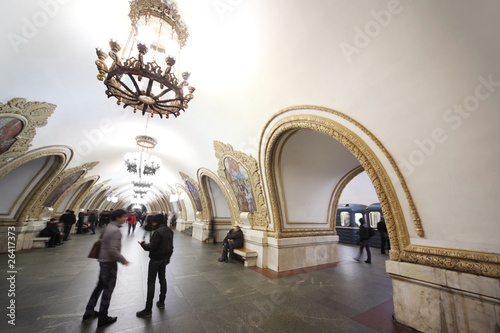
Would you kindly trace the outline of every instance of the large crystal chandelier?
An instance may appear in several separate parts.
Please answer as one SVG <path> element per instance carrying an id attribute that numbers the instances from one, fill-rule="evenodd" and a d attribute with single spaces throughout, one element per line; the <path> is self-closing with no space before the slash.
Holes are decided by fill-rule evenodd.
<path id="1" fill-rule="evenodd" d="M 106 53 L 99 48 L 96 49 L 97 57 L 96 64 L 99 71 L 97 78 L 107 86 L 106 96 L 118 98 L 117 104 L 131 107 L 134 111 L 141 110 L 143 115 L 148 112 L 152 115 L 157 114 L 162 118 L 172 115 L 176 117 L 188 107 L 188 103 L 192 99 L 195 88 L 189 85 L 188 80 L 191 73 L 187 72 L 180 73 L 176 65 L 176 57 L 180 58 L 180 52 L 189 35 L 188 29 L 179 15 L 176 4 L 173 0 L 132 0 L 130 4 L 130 16 L 132 27 L 126 46 L 122 49 L 116 40 L 109 40 L 111 50 L 109 53 L 112 63 L 108 63 Z M 138 57 L 131 56 L 135 44 L 137 45 Z M 181 81 L 176 77 L 175 72 L 183 77 Z M 121 49 L 121 55 L 117 55 Z"/>
<path id="2" fill-rule="evenodd" d="M 154 175 L 160 167 L 160 160 L 156 156 L 152 155 L 152 152 L 157 143 L 155 138 L 145 135 L 138 135 L 136 139 L 137 148 L 135 152 L 125 154 L 124 160 L 127 171 L 133 174 L 137 174 L 139 178 L 138 184 L 141 184 L 142 187 L 148 187 L 152 185 L 146 182 L 141 182 L 142 175 L 146 176 L 150 176 Z M 145 185 L 149 184 L 149 186 Z"/>

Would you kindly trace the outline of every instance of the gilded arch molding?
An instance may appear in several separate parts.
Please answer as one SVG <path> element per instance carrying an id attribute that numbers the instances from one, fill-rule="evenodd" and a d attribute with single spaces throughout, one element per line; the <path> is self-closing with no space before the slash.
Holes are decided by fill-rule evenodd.
<path id="1" fill-rule="evenodd" d="M 63 192 L 55 202 L 53 206 L 54 209 L 52 218 L 57 213 L 56 211 L 59 206 L 63 203 L 67 196 L 76 191 L 83 185 L 86 185 L 78 191 L 74 193 L 74 199 L 70 198 L 68 202 L 66 207 L 62 207 L 62 210 L 70 209 L 71 210 L 76 211 L 75 207 L 75 203 L 79 200 L 83 200 L 82 195 L 86 192 L 90 190 L 93 185 L 99 178 L 99 176 L 94 176 L 83 178 L 86 173 L 83 173 L 78 179 L 75 183 L 70 186 L 65 192 Z"/>
<path id="2" fill-rule="evenodd" d="M 201 195 L 200 186 L 196 181 L 191 178 L 186 174 L 182 172 L 179 172 L 179 173 L 186 184 L 187 187 L 188 182 L 192 184 L 195 188 L 198 193 L 198 194 L 200 201 L 201 206 L 201 210 L 202 211 L 198 210 L 195 199 L 192 194 L 188 189 L 189 188 L 184 187 L 184 189 L 189 196 L 193 204 L 193 205 L 195 212 L 199 211 L 201 215 L 201 219 L 204 221 L 208 221 L 208 213 L 207 215 L 208 207 L 207 202 L 204 197 L 204 196 Z"/>
<path id="3" fill-rule="evenodd" d="M 110 188 L 110 186 L 107 186 L 99 191 L 96 195 L 93 200 L 89 200 L 89 204 L 88 208 L 92 210 L 97 209 L 99 209 L 100 206 L 102 201 L 103 200 L 105 195 Z"/>
<path id="4" fill-rule="evenodd" d="M 100 177 L 100 176 L 96 175 L 87 178 L 81 181 L 80 185 L 85 184 L 86 184 L 84 188 L 77 194 L 77 196 L 70 205 L 70 209 L 74 211 L 78 211 L 84 199 L 85 199 L 92 189 L 92 187 L 96 184 Z"/>
<path id="5" fill-rule="evenodd" d="M 262 183 L 258 163 L 255 158 L 239 151 L 235 151 L 232 146 L 218 141 L 214 141 L 215 156 L 219 159 L 217 174 L 223 183 L 225 188 L 230 188 L 233 196 L 236 197 L 232 188 L 229 180 L 226 175 L 224 161 L 225 157 L 230 157 L 243 166 L 247 170 L 256 205 L 256 210 L 252 213 L 248 213 L 248 218 L 253 229 L 263 230 L 267 230 L 269 224 L 268 211 L 264 194 L 262 187 Z M 238 216 L 241 214 L 240 210 L 238 206 Z"/>
<path id="6" fill-rule="evenodd" d="M 47 119 L 51 116 L 55 109 L 56 105 L 44 102 L 29 102 L 23 98 L 13 98 L 5 104 L 0 103 L 0 118 L 13 118 L 19 120 L 22 124 L 22 129 L 12 138 L 9 139 L 13 141 L 7 150 L 0 155 L 0 165 L 2 165 L 6 162 L 18 157 L 29 149 L 36 134 L 36 128 L 45 126 L 47 123 Z"/>
<path id="7" fill-rule="evenodd" d="M 196 206 L 192 197 L 188 190 L 184 187 L 184 185 L 178 183 L 176 184 L 177 192 L 179 195 L 179 201 L 181 205 L 182 210 L 181 211 L 181 218 L 185 221 L 187 221 L 187 213 L 185 201 L 180 198 L 180 196 L 184 191 L 188 197 L 193 208 L 194 213 L 196 219 L 196 213 L 197 211 Z"/>
<path id="8" fill-rule="evenodd" d="M 274 223 L 277 228 L 278 238 L 282 225 L 276 186 L 274 159 L 276 148 L 283 134 L 291 130 L 308 129 L 324 133 L 330 136 L 345 146 L 358 160 L 367 173 L 373 184 L 379 198 L 387 225 L 391 244 L 390 259 L 408 262 L 492 277 L 500 278 L 500 255 L 494 253 L 417 245 L 411 244 L 402 209 L 390 177 L 378 158 L 371 149 L 358 135 L 339 123 L 328 118 L 314 114 L 295 114 L 277 119 L 281 115 L 289 111 L 314 110 L 332 114 L 346 120 L 359 129 L 373 141 L 387 158 L 397 177 L 395 181 L 399 182 L 404 191 L 417 235 L 423 238 L 424 232 L 417 211 L 403 177 L 395 161 L 378 139 L 369 131 L 355 120 L 339 112 L 324 108 L 313 106 L 300 106 L 286 109 L 272 117 L 263 131 L 261 138 L 259 155 L 265 171 L 267 185 Z M 270 123 L 275 122 L 271 128 Z"/>
<path id="9" fill-rule="evenodd" d="M 206 202 L 210 202 L 210 197 L 209 190 L 203 181 L 204 177 L 212 179 L 219 187 L 221 190 L 229 207 L 232 222 L 237 224 L 242 225 L 240 217 L 240 213 L 238 205 L 233 193 L 216 174 L 209 170 L 204 168 L 200 168 L 197 173 L 200 186 L 204 197 Z M 215 216 L 211 209 L 209 204 L 206 210 L 210 212 L 209 215 L 208 220 Z"/>
<path id="10" fill-rule="evenodd" d="M 3 221 L 10 224 L 14 222 L 19 226 L 23 224 L 26 216 L 37 217 L 32 212 L 39 196 L 43 193 L 42 192 L 54 179 L 68 164 L 73 156 L 73 152 L 70 147 L 64 146 L 48 146 L 32 150 L 25 154 L 19 156 L 4 164 L 0 168 L 0 178 L 1 178 L 22 165 L 38 158 L 55 156 L 55 158 L 52 165 L 45 174 L 23 200 L 16 213 L 13 220 Z"/>
<path id="11" fill-rule="evenodd" d="M 68 169 L 58 174 L 52 182 L 45 189 L 36 202 L 36 205 L 31 215 L 34 216 L 39 216 L 44 208 L 44 203 L 46 199 L 47 199 L 54 189 L 56 189 L 59 184 L 67 177 L 73 174 L 78 172 L 83 171 L 83 172 L 75 182 L 78 182 L 78 179 L 82 179 L 88 171 L 94 167 L 100 162 L 91 162 L 80 166 Z M 64 197 L 64 193 L 62 193 L 59 198 L 54 204 L 54 207 L 61 198 Z"/>
<path id="12" fill-rule="evenodd" d="M 334 229 L 336 235 L 336 213 L 340 198 L 343 191 L 349 182 L 364 171 L 363 166 L 359 166 L 349 171 L 346 175 L 344 175 L 341 179 L 336 186 L 333 192 L 331 197 L 328 216 L 330 217 L 330 222 Z"/>

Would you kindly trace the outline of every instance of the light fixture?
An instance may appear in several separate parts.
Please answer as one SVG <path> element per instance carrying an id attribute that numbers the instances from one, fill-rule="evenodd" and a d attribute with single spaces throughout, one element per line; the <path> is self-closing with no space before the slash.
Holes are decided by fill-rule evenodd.
<path id="1" fill-rule="evenodd" d="M 111 194 L 105 199 L 109 202 L 115 203 L 118 202 L 118 197 L 114 196 Z"/>
<path id="2" fill-rule="evenodd" d="M 152 137 L 145 135 L 136 136 L 136 152 L 130 153 L 125 154 L 124 159 L 127 171 L 133 174 L 137 174 L 139 177 L 140 182 L 142 175 L 148 176 L 155 175 L 160 167 L 159 160 L 156 156 L 152 155 L 152 152 L 157 143 L 156 139 Z"/>
<path id="3" fill-rule="evenodd" d="M 140 179 L 137 181 L 132 181 L 133 186 L 137 188 L 150 188 L 152 186 L 152 182 L 147 182 Z"/>
<path id="4" fill-rule="evenodd" d="M 189 36 L 188 29 L 178 12 L 176 3 L 172 0 L 131 0 L 130 5 L 130 16 L 132 27 L 126 46 L 118 56 L 121 46 L 113 38 L 109 42 L 111 50 L 109 54 L 112 62 L 108 68 L 107 55 L 100 48 L 96 48 L 97 58 L 96 63 L 99 73 L 96 77 L 105 84 L 107 88 L 106 93 L 108 97 L 115 97 L 119 106 L 122 102 L 124 108 L 128 106 L 134 109 L 134 113 L 139 109 L 144 116 L 147 111 L 152 115 L 157 114 L 162 118 L 172 115 L 176 117 L 188 107 L 188 103 L 192 99 L 195 88 L 189 85 L 188 80 L 191 73 L 183 71 L 181 82 L 174 73 L 180 74 L 176 65 L 175 55 L 180 58 L 180 52 Z M 136 43 L 138 54 L 137 58 L 130 56 Z"/>
<path id="5" fill-rule="evenodd" d="M 147 194 L 148 191 L 146 190 L 142 190 L 134 189 L 134 193 L 139 196 L 142 197 Z"/>

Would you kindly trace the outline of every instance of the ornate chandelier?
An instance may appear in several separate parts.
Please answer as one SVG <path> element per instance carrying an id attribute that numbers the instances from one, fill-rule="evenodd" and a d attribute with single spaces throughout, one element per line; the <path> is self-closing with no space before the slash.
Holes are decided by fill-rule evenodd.
<path id="1" fill-rule="evenodd" d="M 130 4 L 130 16 L 132 27 L 128 41 L 120 56 L 118 54 L 122 47 L 114 40 L 110 40 L 109 44 L 111 49 L 109 53 L 112 63 L 108 65 L 107 56 L 100 48 L 96 48 L 97 57 L 96 64 L 99 71 L 97 78 L 105 84 L 107 88 L 106 93 L 108 97 L 115 97 L 119 106 L 122 102 L 124 108 L 128 106 L 134 109 L 134 113 L 139 109 L 144 116 L 147 111 L 152 115 L 157 114 L 162 118 L 172 115 L 176 117 L 188 107 L 188 103 L 192 99 L 195 88 L 189 85 L 190 72 L 183 72 L 181 81 L 175 76 L 176 66 L 175 54 L 180 56 L 180 51 L 185 44 L 189 34 L 188 29 L 179 15 L 176 4 L 173 0 L 132 0 Z M 130 57 L 134 44 L 137 44 L 138 57 Z"/>
<path id="2" fill-rule="evenodd" d="M 133 174 L 137 174 L 139 177 L 139 184 L 141 181 L 141 176 L 143 175 L 148 176 L 155 175 L 157 171 L 160 167 L 160 160 L 155 156 L 151 154 L 153 150 L 157 143 L 156 139 L 152 137 L 144 135 L 136 136 L 137 151 L 133 153 L 129 153 L 125 154 L 124 160 L 127 171 Z M 143 182 L 141 186 L 148 187 L 152 185 L 146 186 L 147 182 Z"/>
<path id="3" fill-rule="evenodd" d="M 152 183 L 150 182 L 148 182 L 140 180 L 138 181 L 132 181 L 133 186 L 137 188 L 148 188 L 152 186 Z"/>

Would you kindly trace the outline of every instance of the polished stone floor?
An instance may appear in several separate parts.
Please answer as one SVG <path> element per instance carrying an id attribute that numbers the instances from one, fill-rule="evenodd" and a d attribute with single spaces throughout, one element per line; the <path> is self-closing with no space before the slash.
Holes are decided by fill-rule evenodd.
<path id="1" fill-rule="evenodd" d="M 139 229 L 129 237 L 123 227 L 122 253 L 132 263 L 128 266 L 119 265 L 118 279 L 111 303 L 109 314 L 118 317 L 118 321 L 106 328 L 97 329 L 97 320 L 80 321 L 87 301 L 96 283 L 98 272 L 98 262 L 86 257 L 97 235 L 73 235 L 71 240 L 56 248 L 46 248 L 16 255 L 16 326 L 7 324 L 8 317 L 1 315 L 0 332 L 171 332 L 409 332 L 391 322 L 392 308 L 391 281 L 384 269 L 384 261 L 389 258 L 373 248 L 373 264 L 358 263 L 351 258 L 358 251 L 356 246 L 339 245 L 339 264 L 296 271 L 278 276 L 267 270 L 253 270 L 245 267 L 239 262 L 226 264 L 217 262 L 221 245 L 205 244 L 176 231 L 174 238 L 175 248 L 171 263 L 167 267 L 168 290 L 165 310 L 154 307 L 152 319 L 136 318 L 135 313 L 144 307 L 148 256 L 136 242 L 142 239 L 143 231 Z M 8 304 L 7 296 L 9 285 L 3 277 L 0 287 L 3 312 Z M 0 268 L 5 276 L 8 270 L 6 254 L 1 254 Z"/>

